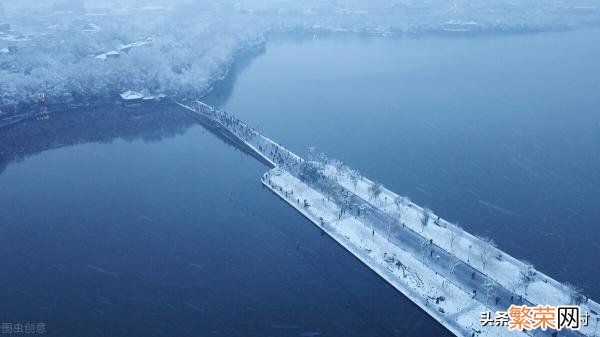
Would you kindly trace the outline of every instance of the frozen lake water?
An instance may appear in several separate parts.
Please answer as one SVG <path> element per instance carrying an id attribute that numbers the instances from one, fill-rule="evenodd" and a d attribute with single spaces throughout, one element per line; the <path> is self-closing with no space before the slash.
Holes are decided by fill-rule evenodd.
<path id="1" fill-rule="evenodd" d="M 165 108 L 136 112 L 105 107 L 106 113 L 128 116 L 119 124 L 104 121 L 102 110 L 92 112 L 97 120 L 65 115 L 59 125 L 69 126 L 52 133 L 36 122 L 25 126 L 34 131 L 27 139 L 26 152 L 36 153 L 22 161 L 13 161 L 17 147 L 3 146 L 2 163 L 9 162 L 0 175 L 0 254 L 4 257 L 0 277 L 0 309 L 6 322 L 46 322 L 50 335 L 69 336 L 131 335 L 300 336 L 449 336 L 448 332 L 290 208 L 261 187 L 259 178 L 267 168 L 198 127 L 176 117 L 177 111 Z M 505 252 L 529 260 L 551 277 L 579 285 L 593 298 L 600 298 L 600 264 L 594 263 L 600 244 L 599 210 L 600 160 L 600 50 L 598 29 L 577 32 L 485 37 L 360 38 L 356 37 L 273 38 L 265 52 L 240 71 L 219 103 L 282 144 L 301 154 L 311 145 L 359 170 L 470 231 L 494 238 Z M 71 131 L 93 121 L 98 136 Z M 15 138 L 3 133 L 2 144 Z M 166 121 L 154 115 L 174 115 Z"/>

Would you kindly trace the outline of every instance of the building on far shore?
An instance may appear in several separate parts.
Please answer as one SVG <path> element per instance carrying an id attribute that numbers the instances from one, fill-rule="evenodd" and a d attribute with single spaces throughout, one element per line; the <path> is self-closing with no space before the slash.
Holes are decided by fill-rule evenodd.
<path id="1" fill-rule="evenodd" d="M 144 96 L 142 93 L 131 90 L 129 90 L 120 94 L 122 104 L 126 107 L 133 107 L 140 106 L 144 100 Z"/>
<path id="2" fill-rule="evenodd" d="M 120 53 L 117 51 L 110 51 L 105 53 L 95 56 L 96 60 L 97 59 L 105 60 L 111 58 L 116 58 L 120 57 Z"/>

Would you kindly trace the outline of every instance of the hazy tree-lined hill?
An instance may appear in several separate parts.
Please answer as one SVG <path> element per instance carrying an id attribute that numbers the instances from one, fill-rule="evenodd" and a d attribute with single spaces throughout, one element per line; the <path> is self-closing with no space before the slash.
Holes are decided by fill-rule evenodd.
<path id="1" fill-rule="evenodd" d="M 463 34 L 536 31 L 572 28 L 600 23 L 600 6 L 593 0 L 562 2 L 535 0 L 518 2 L 481 0 L 473 1 L 392 1 L 388 0 L 320 1 L 293 1 L 289 0 L 243 1 L 166 0 L 153 2 L 132 0 L 109 1 L 60 0 L 44 2 L 28 0 L 4 0 L 0 5 L 0 21 L 10 24 L 11 30 L 0 34 L 0 106 L 35 103 L 40 100 L 56 103 L 107 99 L 124 90 L 129 89 L 151 93 L 161 93 L 177 98 L 198 97 L 208 92 L 213 84 L 227 75 L 230 66 L 238 53 L 262 45 L 268 32 L 304 31 L 311 34 L 324 32 L 389 35 L 402 34 Z"/>

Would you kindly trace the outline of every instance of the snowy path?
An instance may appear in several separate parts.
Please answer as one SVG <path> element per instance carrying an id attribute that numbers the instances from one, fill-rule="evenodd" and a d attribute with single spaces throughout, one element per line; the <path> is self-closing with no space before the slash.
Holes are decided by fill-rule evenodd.
<path id="1" fill-rule="evenodd" d="M 323 199 L 323 195 L 310 187 L 284 170 L 274 169 L 263 176 L 262 183 L 305 216 L 389 283 L 404 294 L 417 305 L 458 336 L 469 336 L 483 330 L 479 322 L 480 313 L 486 310 L 486 306 L 478 301 L 473 301 L 470 294 L 464 291 L 441 275 L 430 268 L 417 257 L 393 243 L 378 232 L 374 232 L 369 225 L 347 214 L 339 220 L 340 209 L 335 203 Z M 485 336 L 527 336 L 519 331 L 509 331 L 503 327 L 487 330 Z M 304 207 L 305 200 L 309 203 L 310 207 Z M 443 295 L 444 301 L 435 302 Z"/>
<path id="2" fill-rule="evenodd" d="M 486 240 L 472 235 L 380 185 L 377 193 L 372 193 L 375 183 L 336 161 L 326 161 L 320 173 L 342 188 L 346 198 L 344 209 L 318 184 L 308 184 L 297 178 L 298 168 L 304 160 L 231 115 L 196 101 L 193 107 L 181 106 L 211 121 L 225 137 L 243 145 L 274 169 L 264 175 L 263 183 L 310 220 L 420 307 L 458 336 L 486 336 L 527 335 L 523 332 L 510 331 L 505 327 L 481 327 L 480 314 L 485 311 L 506 311 L 509 305 L 571 305 L 573 292 L 565 285 L 536 270 L 531 266 L 503 252 Z M 600 307 L 596 302 L 587 299 L 581 304 L 582 312 L 592 312 L 589 326 L 582 326 L 579 331 L 561 330 L 558 336 L 593 336 Z M 552 331 L 530 330 L 529 335 L 552 336 Z M 435 301 L 441 296 L 445 297 L 443 301 Z M 364 211 L 357 215 L 359 206 Z"/>
<path id="3" fill-rule="evenodd" d="M 534 269 L 529 272 L 535 274 L 532 281 L 526 285 L 521 281 L 523 273 L 527 273 L 529 265 L 507 254 L 478 237 L 474 236 L 430 212 L 430 218 L 426 226 L 422 226 L 421 222 L 423 213 L 423 208 L 405 199 L 382 186 L 382 193 L 375 199 L 368 190 L 374 183 L 368 179 L 361 177 L 355 186 L 346 172 L 339 175 L 335 167 L 329 166 L 326 171 L 328 175 L 335 175 L 339 183 L 376 208 L 381 210 L 421 235 L 426 240 L 433 240 L 438 247 L 467 263 L 479 272 L 493 280 L 516 295 L 523 297 L 524 303 L 550 305 L 555 306 L 569 304 L 571 300 L 569 295 L 570 291 L 567 286 Z M 583 311 L 600 313 L 600 305 L 596 302 L 590 300 L 580 305 Z M 595 325 L 591 324 L 587 327 L 582 327 L 581 332 L 588 335 L 593 335 Z M 400 198 L 403 202 L 396 205 L 393 201 Z"/>

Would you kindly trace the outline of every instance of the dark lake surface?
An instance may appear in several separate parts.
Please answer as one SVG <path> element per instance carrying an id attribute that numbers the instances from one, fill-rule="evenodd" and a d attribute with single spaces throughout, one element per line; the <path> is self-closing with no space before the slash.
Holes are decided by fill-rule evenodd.
<path id="1" fill-rule="evenodd" d="M 448 332 L 258 183 L 266 167 L 195 124 L 178 108 L 163 106 L 130 109 L 110 106 L 52 115 L 49 121 L 32 121 L 0 132 L 0 322 L 46 322 L 49 336 L 450 336 Z M 482 37 L 365 38 L 356 37 L 272 38 L 263 53 L 240 69 L 227 92 L 215 101 L 274 139 L 303 155 L 309 145 L 345 162 L 397 192 L 476 233 L 492 237 L 507 253 L 526 259 L 557 280 L 573 282 L 596 300 L 600 299 L 598 252 L 600 248 L 600 44 L 600 29 L 570 32 Z"/>

